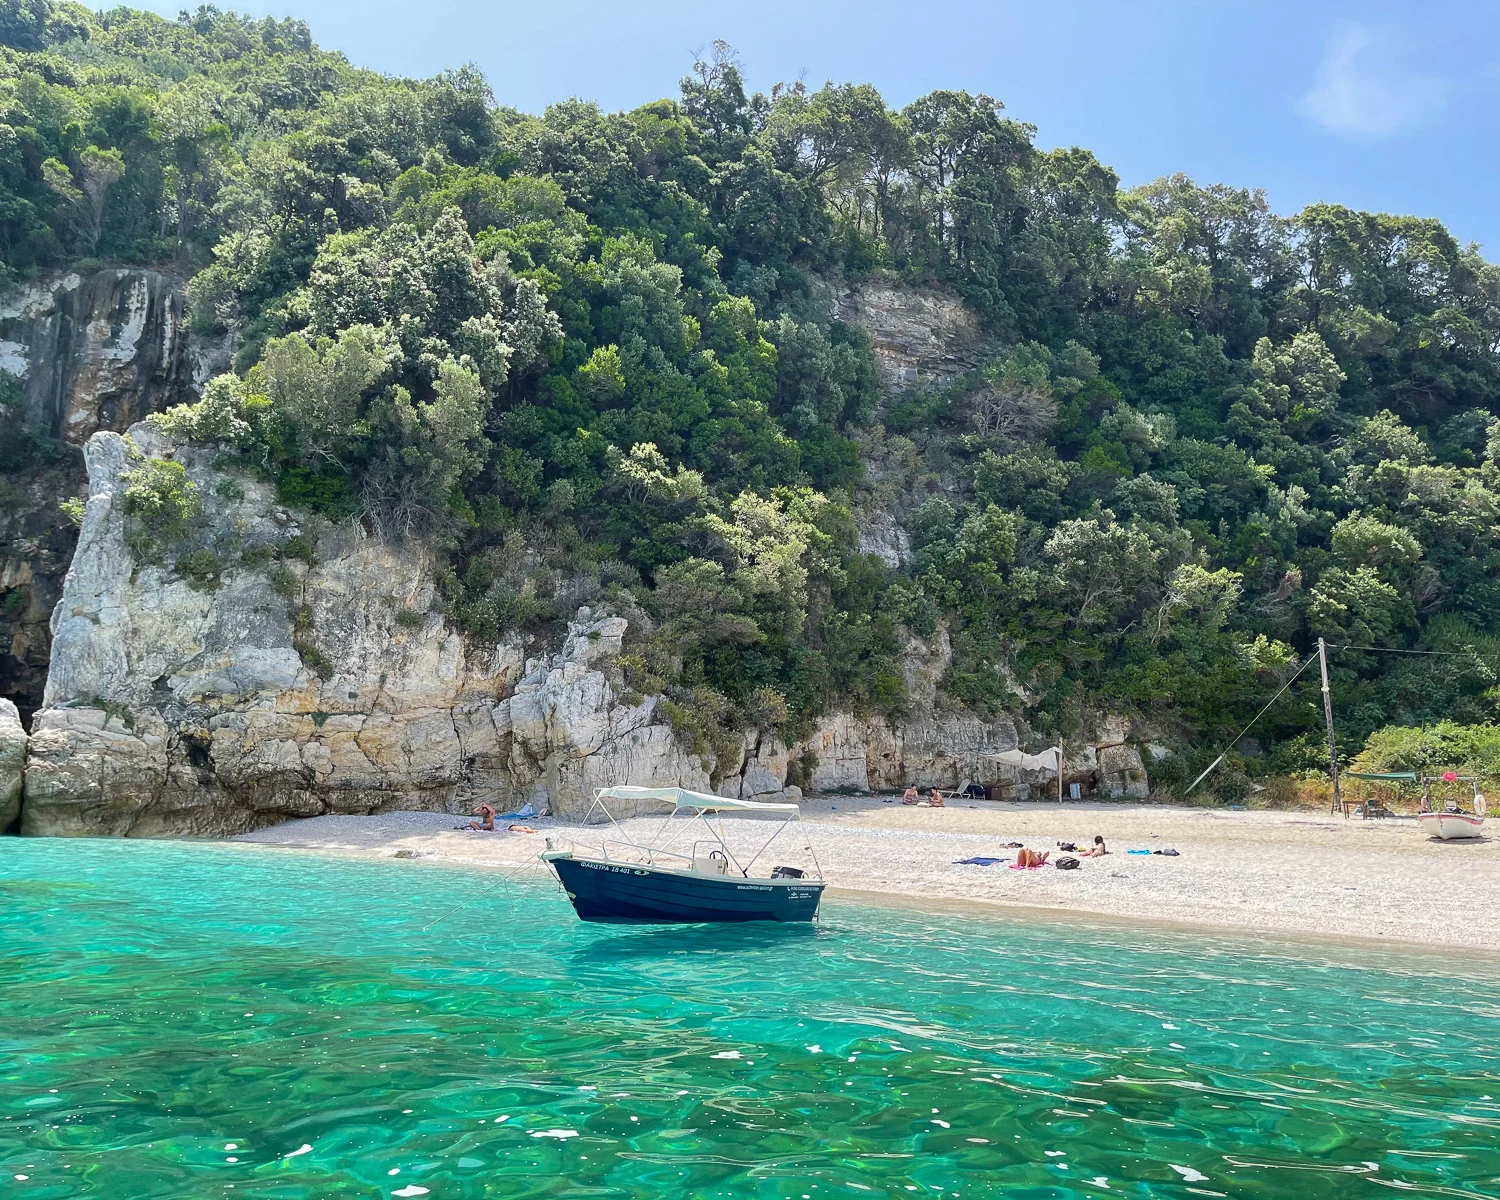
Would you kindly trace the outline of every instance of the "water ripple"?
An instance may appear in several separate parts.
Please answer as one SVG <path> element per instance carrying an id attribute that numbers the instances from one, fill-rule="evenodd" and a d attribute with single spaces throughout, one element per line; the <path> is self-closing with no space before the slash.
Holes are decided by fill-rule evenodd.
<path id="1" fill-rule="evenodd" d="M 0 873 L 0 1181 L 19 1195 L 108 1198 L 381 1196 L 474 1197 L 840 1196 L 1251 1196 L 1268 1200 L 1368 1195 L 1366 1185 L 1471 1198 L 1500 1194 L 1500 991 L 1479 966 L 1381 954 L 1302 955 L 1222 938 L 1081 928 L 1013 918 L 929 915 L 834 902 L 818 927 L 631 929 L 579 925 L 554 887 L 458 872 L 225 847 L 10 840 Z"/>

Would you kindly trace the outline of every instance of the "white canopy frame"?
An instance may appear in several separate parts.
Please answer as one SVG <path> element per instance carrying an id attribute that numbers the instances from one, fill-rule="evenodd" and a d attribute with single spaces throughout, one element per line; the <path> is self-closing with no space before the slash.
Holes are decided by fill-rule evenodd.
<path id="1" fill-rule="evenodd" d="M 687 854 L 673 849 L 685 831 L 701 825 L 718 851 L 745 878 L 749 878 L 749 870 L 792 821 L 800 818 L 800 806 L 794 803 L 765 803 L 696 792 L 676 787 L 659 788 L 635 785 L 617 785 L 596 790 L 593 802 L 585 815 L 585 824 L 596 807 L 620 835 L 619 844 L 644 853 L 653 866 L 656 854 L 663 854 L 695 864 L 697 859 L 696 851 L 701 842 L 695 842 Z M 721 816 L 716 826 L 708 817 L 725 811 L 745 811 L 783 815 L 783 819 L 747 863 L 741 864 L 725 840 Z M 673 805 L 664 818 L 658 834 L 664 839 L 647 846 L 630 839 L 606 804 L 606 800 L 657 801 Z M 810 842 L 805 848 L 812 858 L 816 878 L 823 879 L 823 872 Z M 676 814 L 688 810 L 694 815 L 687 821 L 675 821 Z M 607 860 L 610 856 L 607 842 L 601 845 L 601 852 Z"/>
<path id="2" fill-rule="evenodd" d="M 1062 773 L 1063 753 L 1060 745 L 1042 751 L 1038 754 L 1030 754 L 1016 749 L 985 753 L 979 757 L 1024 770 L 1049 770 L 1055 772 L 1058 786 L 1057 795 L 1058 803 L 1062 801 Z"/>

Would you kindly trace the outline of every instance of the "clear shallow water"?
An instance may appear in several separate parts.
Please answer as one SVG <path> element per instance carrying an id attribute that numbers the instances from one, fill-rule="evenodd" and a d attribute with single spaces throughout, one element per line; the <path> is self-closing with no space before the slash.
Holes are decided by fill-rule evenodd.
<path id="1" fill-rule="evenodd" d="M 1344 956 L 1340 966 L 1221 940 L 986 917 L 942 916 L 830 900 L 816 929 L 581 926 L 555 886 L 411 864 L 350 861 L 224 846 L 6 839 L 0 843 L 0 1196 L 57 1197 L 630 1197 L 1105 1196 L 1372 1197 L 1371 1185 L 1445 1196 L 1500 1196 L 1500 973 L 1455 959 Z"/>

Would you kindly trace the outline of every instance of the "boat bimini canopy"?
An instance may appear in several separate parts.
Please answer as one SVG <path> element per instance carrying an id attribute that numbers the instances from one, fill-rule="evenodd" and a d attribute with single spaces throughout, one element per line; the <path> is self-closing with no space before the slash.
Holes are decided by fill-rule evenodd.
<path id="1" fill-rule="evenodd" d="M 632 861 L 631 854 L 654 866 L 663 865 L 659 859 L 681 860 L 692 870 L 701 858 L 717 856 L 734 867 L 740 877 L 748 877 L 749 869 L 788 826 L 800 817 L 800 805 L 791 802 L 767 803 L 720 796 L 674 787 L 619 785 L 596 789 L 593 802 L 583 820 L 588 825 L 597 809 L 619 834 L 618 839 L 604 842 L 599 851 L 605 861 Z M 727 812 L 766 814 L 781 818 L 750 860 L 742 865 L 725 842 L 722 817 Z M 661 816 L 661 825 L 650 842 L 639 842 L 629 836 L 607 806 L 610 801 L 650 802 L 655 800 L 672 807 Z M 673 849 L 687 838 L 689 829 L 701 830 L 706 836 L 681 850 Z M 816 878 L 823 877 L 814 852 L 813 861 Z"/>
<path id="2" fill-rule="evenodd" d="M 736 810 L 789 813 L 801 812 L 796 803 L 765 803 L 695 792 L 676 787 L 652 787 L 632 785 L 618 785 L 596 790 L 595 801 L 612 800 L 659 800 L 674 805 L 674 810 L 695 809 L 701 812 Z"/>

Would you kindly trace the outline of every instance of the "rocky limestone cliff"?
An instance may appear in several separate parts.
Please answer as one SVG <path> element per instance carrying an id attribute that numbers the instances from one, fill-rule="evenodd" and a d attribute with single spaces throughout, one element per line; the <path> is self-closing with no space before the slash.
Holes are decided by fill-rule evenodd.
<path id="1" fill-rule="evenodd" d="M 27 736 L 21 724 L 16 705 L 0 697 L 0 833 L 7 832 L 17 821 L 21 813 L 23 777 L 27 745 Z"/>
<path id="2" fill-rule="evenodd" d="M 421 548 L 386 544 L 352 525 L 302 529 L 258 479 L 222 475 L 209 448 L 169 446 L 150 426 L 136 426 L 130 436 L 143 453 L 176 456 L 209 502 L 196 541 L 219 560 L 216 580 L 187 579 L 168 566 L 137 563 L 128 547 L 118 498 L 129 445 L 118 434 L 98 433 L 86 445 L 90 493 L 78 547 L 52 622 L 52 657 L 44 707 L 35 717 L 28 756 L 22 831 L 35 834 L 223 835 L 297 816 L 400 808 L 466 812 L 479 800 L 544 803 L 560 814 L 581 814 L 594 787 L 620 782 L 661 782 L 708 790 L 705 765 L 682 749 L 651 696 L 633 703 L 613 664 L 627 627 L 624 619 L 580 610 L 562 646 L 551 653 L 518 635 L 491 646 L 473 646 L 430 611 L 434 586 Z M 755 735 L 723 788 L 729 794 L 782 799 L 787 754 L 774 737 Z M 294 538 L 311 545 L 310 564 L 285 553 Z"/>
<path id="3" fill-rule="evenodd" d="M 96 430 L 122 431 L 145 415 L 197 397 L 197 384 L 227 363 L 227 346 L 190 337 L 185 324 L 182 280 L 150 270 L 108 269 L 85 274 L 71 273 L 16 287 L 0 298 L 0 368 L 17 378 L 23 402 L 14 410 L 0 409 L 0 440 L 18 436 L 21 425 L 65 445 L 79 446 Z M 73 547 L 75 530 L 58 514 L 58 501 L 82 490 L 86 473 L 78 450 L 58 448 L 35 464 L 0 480 L 0 695 L 14 699 L 25 721 L 40 704 L 50 650 L 48 624 Z"/>
<path id="4" fill-rule="evenodd" d="M 615 664 L 628 628 L 622 617 L 581 608 L 560 643 L 549 646 L 518 631 L 494 645 L 474 645 L 432 612 L 435 582 L 422 547 L 384 542 L 356 526 L 308 525 L 277 505 L 265 481 L 218 470 L 212 448 L 172 445 L 147 424 L 130 429 L 138 450 L 182 461 L 206 502 L 193 545 L 212 567 L 188 578 L 166 563 L 139 563 L 127 545 L 119 498 L 131 444 L 106 427 L 186 398 L 211 364 L 212 348 L 191 347 L 182 335 L 180 295 L 166 278 L 147 272 L 104 272 L 89 280 L 67 277 L 0 312 L 1 354 L 24 377 L 27 411 L 67 439 L 87 434 L 87 510 L 65 586 L 57 583 L 71 540 L 52 517 L 59 484 L 43 481 L 0 519 L 6 554 L 0 561 L 0 684 L 38 710 L 30 739 L 0 711 L 0 816 L 20 756 L 26 759 L 22 830 L 36 834 L 224 835 L 303 815 L 416 808 L 466 813 L 480 800 L 545 805 L 561 816 L 581 815 L 595 787 L 613 783 L 673 783 L 708 791 L 712 766 L 722 794 L 771 800 L 797 796 L 787 778 L 820 790 L 870 790 L 999 782 L 1016 799 L 1056 785 L 1050 773 L 1024 774 L 985 759 L 993 750 L 1042 747 L 1022 723 L 946 710 L 937 686 L 952 659 L 945 632 L 909 642 L 904 657 L 910 714 L 900 723 L 835 711 L 805 741 L 789 748 L 771 731 L 750 731 L 735 763 L 711 764 L 685 749 L 663 716 L 658 697 L 634 695 Z M 956 299 L 873 282 L 845 297 L 843 315 L 872 329 L 888 383 L 939 381 L 973 365 L 981 343 L 976 322 Z M 1100 717 L 1092 740 L 1070 745 L 1063 778 L 1105 795 L 1145 795 L 1147 777 L 1125 721 Z M 872 550 L 895 563 L 906 556 L 905 532 L 895 518 L 871 526 Z M 50 670 L 43 695 L 41 664 L 50 642 Z"/>
<path id="5" fill-rule="evenodd" d="M 16 475 L 0 476 L 0 696 L 14 701 L 25 723 L 41 703 L 50 653 L 49 623 L 74 546 L 76 531 L 59 511 L 59 499 L 81 491 L 84 473 L 80 453 L 69 449 L 57 461 L 39 464 Z"/>
<path id="6" fill-rule="evenodd" d="M 955 296 L 932 289 L 914 289 L 876 276 L 860 284 L 840 298 L 837 315 L 843 320 L 864 327 L 873 338 L 876 361 L 887 388 L 943 382 L 977 365 L 984 341 L 976 315 Z"/>
<path id="7" fill-rule="evenodd" d="M 172 445 L 147 424 L 129 434 L 97 433 L 85 447 L 90 493 L 78 547 L 53 619 L 51 671 L 27 749 L 22 831 L 30 834 L 224 835 L 299 816 L 414 808 L 465 813 L 482 799 L 509 805 L 530 801 L 565 816 L 581 816 L 595 787 L 616 783 L 669 783 L 709 791 L 709 770 L 662 718 L 658 698 L 630 693 L 615 663 L 628 628 L 623 617 L 581 608 L 560 644 L 550 648 L 518 632 L 492 645 L 474 645 L 432 612 L 434 582 L 422 547 L 388 543 L 353 525 L 305 525 L 277 504 L 267 482 L 217 469 L 213 448 Z M 908 647 L 906 665 L 914 717 L 900 727 L 843 713 L 830 714 L 810 740 L 789 749 L 769 730 L 747 733 L 737 762 L 719 765 L 720 793 L 772 801 L 797 796 L 786 780 L 794 761 L 814 787 L 866 789 L 1010 779 L 1024 795 L 1029 781 L 981 758 L 989 750 L 1014 748 L 1022 731 L 1012 722 L 941 711 L 936 686 L 952 654 L 943 633 Z M 133 444 L 139 454 L 176 457 L 207 501 L 193 544 L 213 562 L 190 578 L 168 565 L 138 561 L 127 544 L 119 497 Z"/>
<path id="8" fill-rule="evenodd" d="M 24 395 L 24 417 L 29 425 L 57 439 L 79 446 L 98 430 L 123 430 L 152 411 L 197 399 L 196 389 L 211 370 L 222 367 L 223 347 L 190 339 L 184 318 L 185 298 L 181 279 L 154 271 L 119 268 L 82 275 L 75 273 L 20 287 L 0 301 L 0 367 L 21 379 Z"/>

